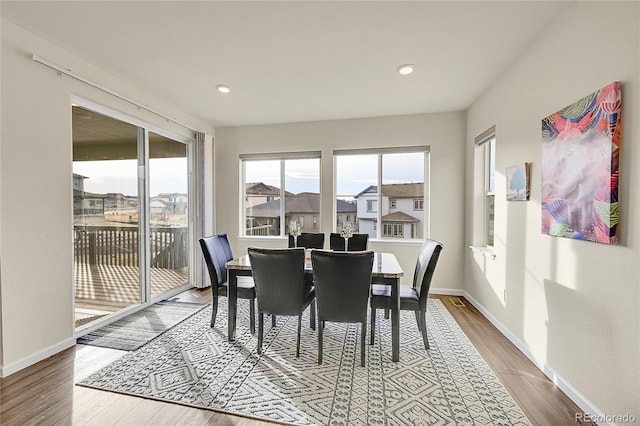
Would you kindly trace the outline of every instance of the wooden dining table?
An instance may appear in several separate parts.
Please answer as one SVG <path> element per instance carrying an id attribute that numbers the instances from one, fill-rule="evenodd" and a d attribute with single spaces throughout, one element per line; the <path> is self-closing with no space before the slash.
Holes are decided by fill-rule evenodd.
<path id="1" fill-rule="evenodd" d="M 392 300 L 391 311 L 392 335 L 392 361 L 399 362 L 400 330 L 400 279 L 403 275 L 403 271 L 397 259 L 393 253 L 380 253 L 376 252 L 374 255 L 374 260 L 372 268 L 372 283 L 377 284 L 387 284 L 391 286 L 391 296 Z M 252 271 L 248 253 L 226 263 L 228 274 L 228 341 L 235 341 L 237 303 L 237 280 L 239 276 L 252 276 Z M 305 263 L 305 273 L 311 274 L 313 273 L 311 261 L 308 257 Z"/>

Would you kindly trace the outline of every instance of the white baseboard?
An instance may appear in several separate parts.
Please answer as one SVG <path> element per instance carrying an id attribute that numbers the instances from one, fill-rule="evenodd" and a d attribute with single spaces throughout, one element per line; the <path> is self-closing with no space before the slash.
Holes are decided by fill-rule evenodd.
<path id="1" fill-rule="evenodd" d="M 535 356 L 526 344 L 514 335 L 474 298 L 464 290 L 450 290 L 457 295 L 462 295 L 483 315 L 510 341 L 540 370 L 559 388 L 581 409 L 593 419 L 606 419 L 604 412 L 600 410 L 574 387 L 547 364 Z M 598 423 L 607 425 L 615 423 Z M 444 292 L 439 294 L 452 294 Z"/>
<path id="2" fill-rule="evenodd" d="M 0 371 L 0 377 L 4 378 L 21 370 L 47 358 L 60 352 L 76 344 L 76 339 L 72 337 L 61 342 L 29 356 L 17 362 L 7 365 L 3 365 Z"/>
<path id="3" fill-rule="evenodd" d="M 460 296 L 464 296 L 465 292 L 463 290 L 457 289 L 434 288 L 430 288 L 429 293 L 432 294 L 443 295 Z"/>

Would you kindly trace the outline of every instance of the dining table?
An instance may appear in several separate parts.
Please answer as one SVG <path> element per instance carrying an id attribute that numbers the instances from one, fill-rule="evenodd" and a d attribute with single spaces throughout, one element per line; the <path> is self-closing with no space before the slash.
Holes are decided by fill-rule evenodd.
<path id="1" fill-rule="evenodd" d="M 403 275 L 403 271 L 394 253 L 375 252 L 372 268 L 372 284 L 386 284 L 391 286 L 391 297 L 392 301 L 390 310 L 392 330 L 392 361 L 399 362 L 400 330 L 400 280 Z M 226 263 L 228 275 L 228 287 L 227 291 L 228 301 L 228 341 L 235 341 L 237 302 L 237 284 L 239 276 L 252 276 L 251 264 L 247 253 Z M 305 262 L 305 274 L 313 274 L 311 257 L 307 256 Z"/>

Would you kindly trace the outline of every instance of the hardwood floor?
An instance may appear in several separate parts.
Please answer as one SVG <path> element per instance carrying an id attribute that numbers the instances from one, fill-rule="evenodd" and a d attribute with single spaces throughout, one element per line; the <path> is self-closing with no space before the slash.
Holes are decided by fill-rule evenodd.
<path id="1" fill-rule="evenodd" d="M 596 423 L 575 422 L 576 414 L 584 412 L 572 401 L 552 382 L 469 302 L 462 297 L 454 296 L 431 295 L 431 297 L 440 299 L 482 356 L 521 408 L 532 424 L 537 425 L 550 425 L 594 424 Z M 463 306 L 457 306 L 458 301 L 462 302 Z"/>
<path id="2" fill-rule="evenodd" d="M 77 345 L 10 376 L 0 380 L 0 425 L 169 425 L 263 425 L 271 423 L 194 408 L 76 386 L 76 382 L 122 355 L 121 351 L 81 345 Z M 465 298 L 449 296 L 432 296 L 440 299 L 534 425 L 552 425 L 575 424 L 575 413 L 582 411 L 552 383 L 485 318 Z M 209 302 L 211 297 L 210 290 L 199 290 L 193 289 L 178 296 L 181 301 Z M 455 306 L 452 302 L 462 301 L 465 306 Z"/>

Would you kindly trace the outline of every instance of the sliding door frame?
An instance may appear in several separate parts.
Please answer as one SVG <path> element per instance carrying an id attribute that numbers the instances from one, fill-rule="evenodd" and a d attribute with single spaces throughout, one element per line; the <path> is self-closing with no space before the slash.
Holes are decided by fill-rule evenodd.
<path id="1" fill-rule="evenodd" d="M 111 108 L 80 97 L 72 96 L 70 106 L 76 105 L 137 127 L 137 169 L 139 213 L 139 234 L 140 280 L 139 284 L 140 294 L 140 303 L 129 306 L 106 317 L 93 321 L 88 325 L 79 329 L 75 327 L 75 338 L 90 333 L 98 328 L 181 292 L 192 287 L 200 274 L 196 270 L 196 242 L 195 233 L 198 232 L 195 219 L 198 205 L 194 170 L 196 166 L 196 147 L 195 134 L 191 133 L 191 137 L 179 135 L 152 124 L 115 110 Z M 150 222 L 149 135 L 150 131 L 154 133 L 184 144 L 187 148 L 188 202 L 187 230 L 189 252 L 188 257 L 189 273 L 187 282 L 151 298 L 150 255 L 151 246 L 150 239 Z M 75 273 L 74 276 L 74 298 L 72 306 L 75 311 Z M 74 164 L 72 159 L 70 167 Z"/>

